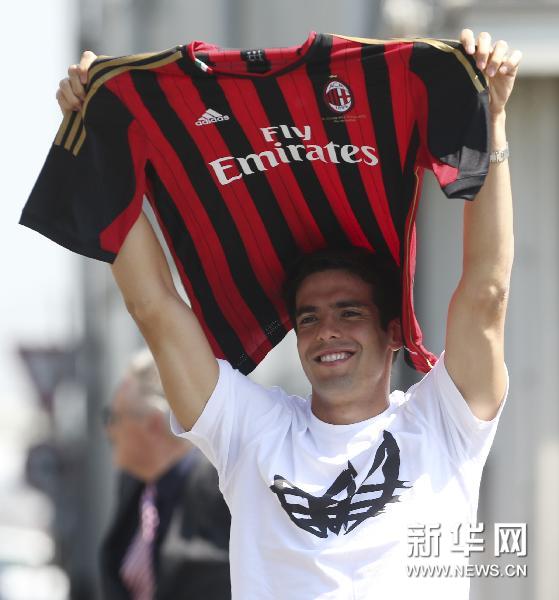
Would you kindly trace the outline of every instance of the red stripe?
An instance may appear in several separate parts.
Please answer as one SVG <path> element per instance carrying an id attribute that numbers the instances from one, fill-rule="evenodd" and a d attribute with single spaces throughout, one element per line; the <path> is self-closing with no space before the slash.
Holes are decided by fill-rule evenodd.
<path id="1" fill-rule="evenodd" d="M 416 185 L 412 202 L 407 216 L 405 228 L 404 243 L 408 242 L 407 249 L 404 256 L 402 296 L 402 328 L 406 346 L 409 350 L 409 356 L 416 369 L 421 372 L 428 372 L 437 361 L 437 357 L 427 350 L 422 344 L 422 333 L 414 312 L 413 293 L 413 284 L 416 262 L 416 235 L 415 220 L 418 206 L 423 174 L 423 170 L 419 167 L 416 171 Z"/>
<path id="2" fill-rule="evenodd" d="M 281 163 L 277 167 L 264 172 L 270 186 L 278 199 L 278 204 L 296 242 L 303 252 L 308 252 L 325 245 L 325 240 L 321 231 L 316 223 L 289 164 Z M 271 126 L 252 81 L 248 80 L 236 80 L 232 78 L 221 78 L 219 83 L 225 94 L 233 112 L 235 118 L 241 126 L 250 144 L 256 153 L 274 149 L 273 143 L 267 142 L 260 128 Z"/>
<path id="3" fill-rule="evenodd" d="M 139 120 L 144 128 L 151 143 L 149 157 L 174 201 L 181 216 L 197 247 L 211 289 L 225 317 L 242 341 L 247 353 L 251 356 L 254 348 L 262 346 L 261 327 L 239 292 L 230 272 L 224 250 L 207 213 L 176 153 L 143 103 L 133 84 L 129 73 L 125 73 L 121 77 L 112 79 L 106 84 Z M 260 334 L 255 338 L 247 339 L 247 330 Z M 268 350 L 272 346 L 268 341 Z"/>
<path id="4" fill-rule="evenodd" d="M 278 83 L 295 125 L 301 129 L 306 125 L 310 125 L 312 133 L 312 143 L 321 146 L 326 146 L 330 141 L 326 135 L 312 84 L 304 70 L 300 70 L 295 73 L 290 73 L 278 78 Z M 341 227 L 352 244 L 373 250 L 371 244 L 362 230 L 350 205 L 338 172 L 334 165 L 315 160 L 310 162 L 332 209 Z M 305 99 L 304 103 L 301 98 Z"/>
<path id="5" fill-rule="evenodd" d="M 348 47 L 348 41 L 338 38 L 334 38 L 333 52 L 337 53 L 336 73 L 343 81 L 347 81 L 353 93 L 355 104 L 350 115 L 359 115 L 361 110 L 369 118 L 357 119 L 348 118 L 346 125 L 349 137 L 353 144 L 358 147 L 371 146 L 376 149 L 379 164 L 373 166 L 360 162 L 358 167 L 373 213 L 387 245 L 396 264 L 400 266 L 400 241 L 393 222 L 388 202 L 381 169 L 382 156 L 378 154 L 377 140 L 370 114 L 367 92 L 361 59 L 361 47 Z"/>
<path id="6" fill-rule="evenodd" d="M 245 246 L 250 263 L 259 282 L 272 303 L 277 303 L 279 288 L 278 274 L 283 274 L 283 268 L 278 258 L 265 226 L 242 179 L 223 186 L 218 180 L 212 168 L 208 168 L 213 180 L 233 219 Z M 181 70 L 175 65 L 175 78 L 159 78 L 160 85 L 172 107 L 193 139 L 206 165 L 218 158 L 231 156 L 231 152 L 220 134 L 217 126 L 213 124 L 201 126 L 194 125 L 198 118 L 207 109 L 190 78 L 185 78 Z M 236 166 L 231 172 L 231 176 L 238 174 Z"/>
<path id="7" fill-rule="evenodd" d="M 145 190 L 145 175 L 144 170 L 146 159 L 146 152 L 143 133 L 138 125 L 134 120 L 128 128 L 128 141 L 132 160 L 134 168 L 135 179 L 136 185 L 133 196 L 127 208 L 106 228 L 100 234 L 100 244 L 103 249 L 117 254 L 121 247 L 129 231 L 138 218 L 142 209 L 142 201 Z"/>

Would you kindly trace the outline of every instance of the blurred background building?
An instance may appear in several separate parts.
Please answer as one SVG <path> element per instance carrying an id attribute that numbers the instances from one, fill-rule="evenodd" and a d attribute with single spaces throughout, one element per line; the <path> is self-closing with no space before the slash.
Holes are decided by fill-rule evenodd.
<path id="1" fill-rule="evenodd" d="M 200 38 L 228 47 L 263 47 L 300 44 L 312 29 L 367 37 L 422 35 L 456 38 L 462 26 L 488 31 L 524 51 L 523 69 L 507 114 L 516 215 L 516 255 L 507 331 L 507 357 L 512 390 L 483 479 L 479 517 L 486 525 L 487 550 L 477 562 L 495 562 L 491 536 L 494 522 L 528 523 L 528 577 L 473 579 L 472 599 L 553 600 L 559 588 L 559 403 L 555 397 L 559 379 L 554 350 L 559 329 L 558 223 L 559 219 L 559 1 L 555 0 L 345 0 L 207 0 L 203 3 L 184 0 L 31 0 L 2 4 L 3 56 L 13 56 L 6 73 L 0 124 L 7 141 L 1 150 L 9 217 L 0 225 L 5 246 L 1 260 L 4 291 L 1 297 L 0 402 L 0 600 L 60 599 L 91 600 L 99 598 L 96 561 L 98 544 L 107 523 L 112 497 L 112 470 L 99 414 L 130 354 L 142 342 L 105 265 L 74 256 L 15 224 L 60 121 L 53 93 L 68 64 L 78 60 L 81 48 L 112 55 L 158 50 Z M 426 177 L 418 223 L 419 262 L 416 280 L 416 304 L 428 346 L 437 353 L 443 349 L 447 303 L 459 277 L 461 262 L 461 203 L 446 200 L 431 177 Z M 256 379 L 302 393 L 308 391 L 295 357 L 293 337 L 288 337 L 254 373 Z M 417 376 L 399 364 L 394 385 L 408 386 Z"/>

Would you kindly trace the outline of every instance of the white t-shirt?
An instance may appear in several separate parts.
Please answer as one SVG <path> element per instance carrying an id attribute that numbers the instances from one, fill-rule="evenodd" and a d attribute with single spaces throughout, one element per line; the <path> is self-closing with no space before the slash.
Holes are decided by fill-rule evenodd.
<path id="1" fill-rule="evenodd" d="M 311 413 L 310 400 L 286 394 L 282 389 L 261 387 L 221 360 L 218 383 L 203 412 L 190 432 L 186 432 L 172 416 L 172 431 L 198 445 L 218 471 L 221 490 L 232 513 L 230 549 L 233 600 L 357 600 L 378 598 L 409 600 L 411 594 L 417 598 L 464 600 L 468 597 L 469 579 L 458 572 L 449 577 L 431 576 L 409 576 L 408 569 L 414 565 L 460 565 L 467 560 L 458 531 L 467 534 L 469 524 L 475 524 L 481 473 L 495 434 L 498 417 L 489 422 L 475 418 L 449 376 L 442 356 L 433 370 L 406 392 L 392 392 L 389 407 L 376 417 L 351 425 L 332 425 L 321 421 Z"/>

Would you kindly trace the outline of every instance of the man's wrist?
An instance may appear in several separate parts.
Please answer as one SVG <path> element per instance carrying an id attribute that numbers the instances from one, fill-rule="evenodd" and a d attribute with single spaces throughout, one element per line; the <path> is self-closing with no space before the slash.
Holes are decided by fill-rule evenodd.
<path id="1" fill-rule="evenodd" d="M 489 112 L 489 119 L 491 123 L 496 125 L 503 124 L 506 122 L 506 112 L 504 108 L 501 110 L 496 112 L 490 111 Z"/>
<path id="2" fill-rule="evenodd" d="M 505 123 L 506 125 L 506 114 L 504 110 L 498 113 L 490 113 L 490 120 L 491 145 L 490 152 L 501 150 L 505 148 L 507 141 Z"/>

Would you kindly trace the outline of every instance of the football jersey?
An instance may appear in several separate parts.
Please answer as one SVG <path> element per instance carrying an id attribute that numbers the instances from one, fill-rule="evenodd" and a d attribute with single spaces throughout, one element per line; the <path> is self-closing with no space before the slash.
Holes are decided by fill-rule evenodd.
<path id="1" fill-rule="evenodd" d="M 144 196 L 150 201 L 192 306 L 217 357 L 224 358 L 243 373 L 249 373 L 293 327 L 280 294 L 286 271 L 299 255 L 331 245 L 357 245 L 389 258 L 402 276 L 402 322 L 407 361 L 420 371 L 428 371 L 437 359 L 424 347 L 413 307 L 413 280 L 415 268 L 415 220 L 424 168 L 432 169 L 447 197 L 472 199 L 483 183 L 488 167 L 487 86 L 482 74 L 457 42 L 437 40 L 367 40 L 313 32 L 302 46 L 289 48 L 229 50 L 198 41 L 161 52 L 115 58 L 99 57 L 89 69 L 86 97 L 81 111 L 66 114 L 41 173 L 22 214 L 21 222 L 73 251 L 111 263 L 141 211 Z"/>

